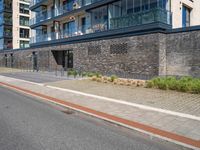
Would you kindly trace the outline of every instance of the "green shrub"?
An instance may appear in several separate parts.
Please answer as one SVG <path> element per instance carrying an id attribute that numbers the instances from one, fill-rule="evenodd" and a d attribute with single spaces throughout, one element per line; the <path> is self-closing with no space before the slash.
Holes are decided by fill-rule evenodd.
<path id="1" fill-rule="evenodd" d="M 78 74 L 79 73 L 75 70 L 74 69 L 73 74 L 74 78 L 76 78 Z"/>
<path id="2" fill-rule="evenodd" d="M 73 75 L 73 70 L 72 69 L 67 71 L 67 75 L 69 76 Z"/>
<path id="3" fill-rule="evenodd" d="M 152 80 L 148 81 L 146 83 L 146 88 L 153 88 L 154 86 L 154 84 Z"/>
<path id="4" fill-rule="evenodd" d="M 189 77 L 182 77 L 178 79 L 174 77 L 159 77 L 155 78 L 151 79 L 153 80 L 147 81 L 146 87 L 149 88 L 156 88 L 164 90 L 174 90 L 182 92 L 186 92 L 200 94 L 200 79 Z"/>
<path id="5" fill-rule="evenodd" d="M 113 82 L 118 78 L 116 75 L 112 75 L 110 78 L 110 81 Z"/>
<path id="6" fill-rule="evenodd" d="M 81 75 L 82 77 L 86 77 L 87 76 L 87 72 L 82 72 Z"/>
<path id="7" fill-rule="evenodd" d="M 160 89 L 165 90 L 169 89 L 168 88 L 167 82 L 163 79 L 161 79 L 160 82 L 157 83 L 157 87 Z"/>
<path id="8" fill-rule="evenodd" d="M 74 78 L 76 78 L 78 74 L 79 73 L 75 70 L 73 69 L 69 69 L 71 70 L 68 70 L 67 75 L 70 76 L 74 76 Z"/>
<path id="9" fill-rule="evenodd" d="M 95 73 L 91 72 L 88 72 L 87 75 L 88 77 L 92 77 L 95 76 Z"/>
<path id="10" fill-rule="evenodd" d="M 178 86 L 177 79 L 174 77 L 167 77 L 166 80 L 168 87 L 168 89 L 173 90 L 177 90 L 177 84 Z"/>
<path id="11" fill-rule="evenodd" d="M 101 78 L 103 76 L 99 73 L 98 72 L 94 73 L 97 78 Z"/>

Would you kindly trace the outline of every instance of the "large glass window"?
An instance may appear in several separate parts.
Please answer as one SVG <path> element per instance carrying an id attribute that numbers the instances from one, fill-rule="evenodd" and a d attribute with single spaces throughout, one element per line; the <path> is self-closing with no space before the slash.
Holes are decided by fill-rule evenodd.
<path id="1" fill-rule="evenodd" d="M 3 9 L 11 10 L 12 12 L 12 0 L 5 0 L 3 1 L 4 5 L 3 3 Z"/>
<path id="2" fill-rule="evenodd" d="M 13 47 L 12 43 L 12 39 L 5 39 L 4 42 L 4 48 L 7 49 L 12 49 Z"/>
<path id="3" fill-rule="evenodd" d="M 63 1 L 63 8 L 65 11 L 69 11 L 73 10 L 73 8 L 74 0 L 66 0 L 68 1 Z"/>
<path id="4" fill-rule="evenodd" d="M 3 48 L 4 43 L 4 39 L 0 39 L 0 50 L 4 49 Z"/>
<path id="5" fill-rule="evenodd" d="M 0 16 L 0 24 L 4 24 L 2 23 L 8 24 L 12 24 L 12 14 L 10 13 L 3 12 L 5 13 L 1 13 Z"/>
<path id="6" fill-rule="evenodd" d="M 29 14 L 29 5 L 20 3 L 20 8 L 19 9 L 20 13 L 27 14 Z"/>
<path id="7" fill-rule="evenodd" d="M 0 11 L 3 10 L 3 0 L 0 0 Z"/>
<path id="8" fill-rule="evenodd" d="M 10 26 L 0 26 L 0 37 L 4 36 L 8 37 L 12 37 L 12 27 Z"/>
<path id="9" fill-rule="evenodd" d="M 115 2 L 111 4 L 110 4 L 109 8 L 109 12 L 110 18 L 119 17 L 122 15 L 122 2 L 120 1 L 116 2 Z"/>
<path id="10" fill-rule="evenodd" d="M 29 29 L 20 28 L 20 38 L 29 38 Z"/>
<path id="11" fill-rule="evenodd" d="M 3 37 L 3 26 L 0 26 L 0 37 Z"/>
<path id="12" fill-rule="evenodd" d="M 20 25 L 23 26 L 29 26 L 29 17 L 21 16 L 20 17 Z"/>
<path id="13" fill-rule="evenodd" d="M 108 24 L 108 13 L 107 6 L 103 6 L 105 7 L 99 7 L 101 8 L 94 9 L 91 11 L 92 17 L 92 28 L 94 31 L 95 32 L 107 30 Z"/>
<path id="14" fill-rule="evenodd" d="M 149 0 L 142 0 L 142 11 L 150 10 L 149 9 Z"/>
<path id="15" fill-rule="evenodd" d="M 72 22 L 68 22 L 64 24 L 63 23 L 64 36 L 73 36 L 75 33 L 75 21 L 70 21 Z"/>
<path id="16" fill-rule="evenodd" d="M 156 0 L 150 0 L 150 9 L 153 9 L 158 7 L 158 1 Z"/>
<path id="17" fill-rule="evenodd" d="M 3 13 L 0 13 L 0 25 L 4 24 L 3 23 Z"/>

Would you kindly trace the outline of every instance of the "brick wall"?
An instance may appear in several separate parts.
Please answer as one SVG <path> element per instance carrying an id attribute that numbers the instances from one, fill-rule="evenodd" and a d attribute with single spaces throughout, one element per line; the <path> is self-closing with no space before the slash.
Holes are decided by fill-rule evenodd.
<path id="1" fill-rule="evenodd" d="M 45 70 L 47 71 L 58 70 L 62 68 L 62 65 L 58 64 L 52 52 L 52 51 L 73 50 L 74 60 L 74 69 L 81 71 L 96 71 L 106 75 L 110 75 L 114 74 L 121 77 L 136 78 L 148 79 L 154 76 L 163 75 L 189 75 L 197 77 L 200 77 L 200 31 L 193 31 L 189 32 L 169 33 L 157 33 L 142 35 L 118 38 L 105 40 L 101 40 L 81 43 L 53 46 L 46 47 L 34 49 L 32 48 L 25 50 L 13 51 L 14 65 L 13 67 L 17 68 L 32 69 L 33 67 L 33 63 L 32 52 L 36 52 L 38 55 L 38 66 L 39 70 Z M 10 67 L 10 56 L 11 52 L 0 53 L 0 65 L 5 65 L 5 54 L 7 54 L 8 67 Z"/>

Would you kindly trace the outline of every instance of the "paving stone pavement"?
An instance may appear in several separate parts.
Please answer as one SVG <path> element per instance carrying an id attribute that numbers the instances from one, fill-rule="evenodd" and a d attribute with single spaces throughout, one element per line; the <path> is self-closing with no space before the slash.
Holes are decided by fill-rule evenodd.
<path id="1" fill-rule="evenodd" d="M 132 106 L 124 105 L 108 101 L 101 100 L 93 98 L 86 96 L 79 95 L 63 91 L 57 89 L 53 89 L 48 87 L 29 83 L 15 79 L 13 79 L 6 77 L 0 76 L 0 82 L 2 82 L 10 84 L 32 91 L 53 97 L 60 99 L 77 104 L 83 106 L 99 111 L 119 117 L 133 121 L 139 122 L 160 129 L 171 132 L 194 139 L 195 140 L 200 140 L 200 121 L 180 117 L 167 114 L 154 111 L 151 111 L 137 108 Z"/>
<path id="2" fill-rule="evenodd" d="M 45 84 L 55 86 L 57 87 L 70 89 L 83 92 L 101 96 L 117 99 L 134 103 L 141 104 L 158 108 L 165 109 L 182 113 L 185 113 L 193 115 L 198 116 L 200 117 L 200 95 L 198 94 L 194 94 L 184 93 L 172 91 L 165 91 L 156 89 L 152 89 L 133 87 L 101 83 L 88 80 L 71 80 L 69 81 L 60 81 L 52 83 L 47 83 Z"/>

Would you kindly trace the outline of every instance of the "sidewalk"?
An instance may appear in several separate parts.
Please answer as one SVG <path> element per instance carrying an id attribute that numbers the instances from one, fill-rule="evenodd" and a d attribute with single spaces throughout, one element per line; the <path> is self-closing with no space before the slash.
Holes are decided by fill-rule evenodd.
<path id="1" fill-rule="evenodd" d="M 188 117 L 182 117 L 165 113 L 158 111 L 143 109 L 131 105 L 114 102 L 103 99 L 93 97 L 74 93 L 69 91 L 62 90 L 46 85 L 28 82 L 20 80 L 2 76 L 0 76 L 0 82 L 2 86 L 3 83 L 15 86 L 23 89 L 28 91 L 32 91 L 33 96 L 36 92 L 41 98 L 44 94 L 48 98 L 53 100 L 57 99 L 58 103 L 64 101 L 70 105 L 75 107 L 79 106 L 80 109 L 84 108 L 86 110 L 90 110 L 90 114 L 95 111 L 99 114 L 103 116 L 103 119 L 107 113 L 110 118 L 118 118 L 119 121 L 123 122 L 118 124 L 124 124 L 123 120 L 127 121 L 127 126 L 131 125 L 131 121 L 133 125 L 135 125 L 134 129 L 141 130 L 140 126 L 144 125 L 144 129 L 145 132 L 152 132 L 154 136 L 157 132 L 157 136 L 161 136 L 168 139 L 173 141 L 175 140 L 180 143 L 200 148 L 200 120 L 196 119 L 191 119 Z M 199 112 L 199 107 L 196 103 L 197 109 L 195 109 L 195 112 L 189 114 L 191 115 L 195 114 L 198 119 Z M 188 113 L 185 108 L 180 112 L 184 113 Z M 167 134 L 171 134 L 172 136 L 167 136 Z M 148 98 L 147 94 L 144 98 Z M 153 101 L 152 97 L 148 97 Z M 156 132 L 153 131 L 157 128 Z M 93 115 L 97 117 L 97 114 Z M 173 135 L 175 137 L 173 140 Z M 110 92 L 113 92 L 108 89 Z M 197 96 L 197 100 L 199 100 Z M 149 129 L 147 131 L 145 129 Z M 113 121 L 116 122 L 116 120 Z M 169 138 L 172 137 L 172 139 Z"/>

